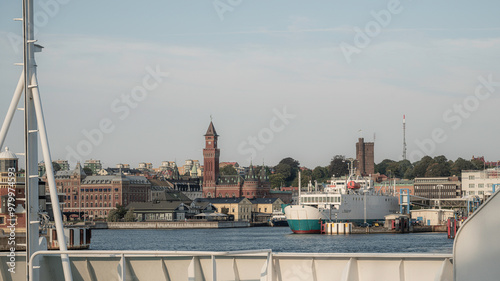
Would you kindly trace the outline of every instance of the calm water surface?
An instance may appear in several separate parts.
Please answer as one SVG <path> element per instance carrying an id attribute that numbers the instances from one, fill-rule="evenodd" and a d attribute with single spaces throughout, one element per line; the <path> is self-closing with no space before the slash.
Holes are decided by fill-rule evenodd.
<path id="1" fill-rule="evenodd" d="M 275 252 L 305 252 L 328 253 L 357 253 L 361 252 L 372 253 L 452 253 L 453 239 L 448 239 L 446 233 L 385 234 L 327 235 L 293 234 L 288 227 L 254 227 L 250 228 L 214 229 L 198 229 L 160 230 L 156 229 L 140 230 L 92 230 L 91 250 L 152 250 L 175 251 L 224 251 L 270 249 Z"/>

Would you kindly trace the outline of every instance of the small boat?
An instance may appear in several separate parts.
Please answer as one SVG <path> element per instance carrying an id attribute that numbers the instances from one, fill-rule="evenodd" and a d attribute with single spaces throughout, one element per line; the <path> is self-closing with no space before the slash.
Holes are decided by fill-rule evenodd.
<path id="1" fill-rule="evenodd" d="M 288 223 L 285 214 L 281 212 L 277 213 L 274 213 L 269 221 L 270 226 L 274 227 L 279 226 L 288 226 Z"/>

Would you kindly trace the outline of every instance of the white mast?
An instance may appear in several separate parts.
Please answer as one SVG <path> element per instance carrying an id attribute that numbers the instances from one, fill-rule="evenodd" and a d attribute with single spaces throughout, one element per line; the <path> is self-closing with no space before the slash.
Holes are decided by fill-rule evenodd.
<path id="1" fill-rule="evenodd" d="M 298 180 L 298 204 L 301 205 L 301 173 L 299 169 Z"/>
<path id="2" fill-rule="evenodd" d="M 48 178 L 48 182 L 60 251 L 66 251 L 67 247 L 64 234 L 62 218 L 54 176 L 41 102 L 36 73 L 36 63 L 34 57 L 34 52 L 41 52 L 42 47 L 35 44 L 34 33 L 34 21 L 33 0 L 23 0 L 23 64 L 23 70 L 0 132 L 0 147 L 3 145 L 17 106 L 23 91 L 25 95 L 23 111 L 25 115 L 24 134 L 25 151 L 24 153 L 26 165 L 25 169 L 26 227 L 26 280 L 40 280 L 36 272 L 33 276 L 29 276 L 30 269 L 38 265 L 36 260 L 33 265 L 29 263 L 29 259 L 35 252 L 43 250 L 39 233 L 39 203 L 38 152 L 38 132 L 40 135 L 41 145 Z M 61 257 L 65 280 L 68 281 L 72 280 L 71 269 L 68 256 L 64 253 Z"/>
<path id="3" fill-rule="evenodd" d="M 405 128 L 406 124 L 405 119 L 405 115 L 403 115 L 403 153 L 402 157 L 403 155 L 403 160 L 406 160 L 407 158 L 407 147 L 405 137 Z"/>

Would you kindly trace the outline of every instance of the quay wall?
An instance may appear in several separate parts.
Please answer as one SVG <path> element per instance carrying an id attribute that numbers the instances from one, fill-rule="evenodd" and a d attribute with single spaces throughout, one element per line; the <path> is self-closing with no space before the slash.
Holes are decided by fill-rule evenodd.
<path id="1" fill-rule="evenodd" d="M 237 228 L 248 227 L 250 226 L 248 222 L 236 221 L 212 221 L 190 222 L 178 221 L 180 222 L 100 222 L 95 224 L 92 228 L 99 229 L 187 229 L 230 228 Z"/>

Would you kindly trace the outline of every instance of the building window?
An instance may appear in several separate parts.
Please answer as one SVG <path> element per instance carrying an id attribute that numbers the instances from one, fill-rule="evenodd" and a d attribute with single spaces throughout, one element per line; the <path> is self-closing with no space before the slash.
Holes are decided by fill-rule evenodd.
<path id="1" fill-rule="evenodd" d="M 469 180 L 474 180 L 475 178 L 475 176 L 473 175 L 469 175 Z"/>
<path id="2" fill-rule="evenodd" d="M 90 203 L 90 207 L 93 207 L 93 203 Z"/>
<path id="3" fill-rule="evenodd" d="M 478 188 L 484 188 L 484 184 L 478 184 Z"/>
<path id="4" fill-rule="evenodd" d="M 469 188 L 475 188 L 475 184 L 469 184 Z"/>

